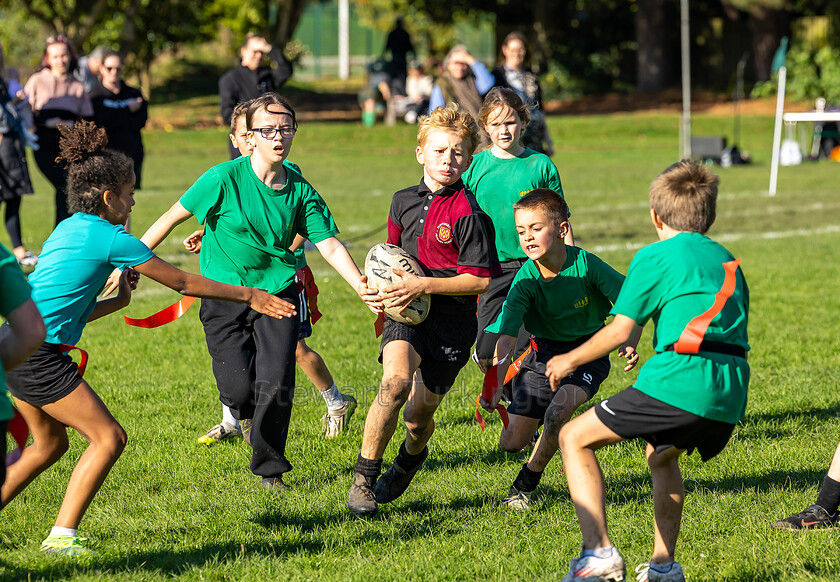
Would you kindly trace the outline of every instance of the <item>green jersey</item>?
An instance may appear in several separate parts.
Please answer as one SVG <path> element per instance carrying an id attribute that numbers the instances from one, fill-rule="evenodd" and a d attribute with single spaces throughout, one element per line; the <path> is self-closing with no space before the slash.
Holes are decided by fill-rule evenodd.
<path id="1" fill-rule="evenodd" d="M 202 175 L 180 199 L 182 205 L 206 225 L 200 257 L 201 272 L 204 276 L 228 284 L 250 286 L 277 293 L 293 282 L 296 269 L 296 256 L 289 248 L 298 233 L 315 243 L 336 235 L 338 231 L 326 204 L 317 192 L 298 172 L 287 168 L 287 183 L 281 190 L 270 188 L 257 178 L 252 169 L 249 155 L 215 166 Z"/>
<path id="2" fill-rule="evenodd" d="M 672 238 L 647 246 L 635 255 L 620 295 L 611 312 L 627 316 L 642 326 L 651 318 L 655 323 L 653 346 L 657 353 L 643 367 L 634 386 L 651 397 L 702 417 L 734 424 L 742 417 L 745 411 L 750 370 L 745 358 L 711 352 L 700 352 L 696 354 L 677 353 L 667 349 L 680 339 L 687 327 L 694 327 L 698 318 L 703 315 L 711 316 L 718 309 L 702 336 L 704 340 L 729 344 L 749 350 L 747 331 L 749 292 L 742 271 L 734 268 L 734 258 L 724 247 L 699 233 L 680 233 Z M 733 269 L 733 288 L 725 303 L 720 302 L 728 265 Z"/>
<path id="3" fill-rule="evenodd" d="M 0 245 L 0 315 L 5 317 L 23 304 L 30 298 L 31 290 L 21 270 L 15 257 L 4 246 Z M 4 368 L 0 365 L 0 422 L 12 418 L 14 413 L 12 403 L 6 391 L 5 372 Z"/>
<path id="4" fill-rule="evenodd" d="M 467 189 L 473 193 L 482 210 L 490 216 L 495 228 L 495 242 L 500 262 L 523 259 L 527 258 L 520 246 L 514 220 L 513 204 L 526 194 L 537 188 L 550 188 L 563 196 L 562 184 L 556 167 L 548 156 L 526 148 L 519 156 L 508 159 L 497 158 L 487 149 L 475 155 L 469 167 L 462 177 Z"/>
<path id="5" fill-rule="evenodd" d="M 561 271 L 551 279 L 547 280 L 542 277 L 535 262 L 530 260 L 519 270 L 512 283 L 499 316 L 495 322 L 486 328 L 487 332 L 517 336 L 521 324 L 535 337 L 559 341 L 572 341 L 596 332 L 602 327 L 613 303 L 619 295 L 625 277 L 594 255 L 576 247 L 566 246 L 567 259 Z"/>

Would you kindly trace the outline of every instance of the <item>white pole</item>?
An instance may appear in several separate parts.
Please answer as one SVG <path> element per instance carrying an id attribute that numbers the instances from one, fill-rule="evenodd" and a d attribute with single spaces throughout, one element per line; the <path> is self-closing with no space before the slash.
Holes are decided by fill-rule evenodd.
<path id="1" fill-rule="evenodd" d="M 349 35 L 349 0 L 339 0 L 338 13 L 338 40 L 339 78 L 346 81 L 350 75 Z"/>
<path id="2" fill-rule="evenodd" d="M 681 0 L 681 41 L 682 95 L 683 107 L 680 130 L 680 159 L 691 158 L 691 90 L 690 51 L 689 8 L 689 4 L 688 0 Z"/>
<path id="3" fill-rule="evenodd" d="M 786 67 L 782 66 L 779 70 L 777 100 L 774 134 L 772 155 L 771 162 L 771 170 L 769 188 L 769 195 L 774 197 L 776 193 L 780 151 L 780 147 L 783 117 L 786 77 Z"/>

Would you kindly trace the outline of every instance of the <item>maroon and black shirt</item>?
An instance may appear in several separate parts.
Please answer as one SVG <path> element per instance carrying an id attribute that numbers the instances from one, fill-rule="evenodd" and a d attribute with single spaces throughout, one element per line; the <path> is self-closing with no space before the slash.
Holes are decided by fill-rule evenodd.
<path id="1" fill-rule="evenodd" d="M 449 277 L 464 273 L 482 277 L 493 277 L 501 274 L 495 243 L 495 236 L 491 219 L 480 208 L 473 194 L 466 190 L 462 181 L 458 181 L 433 193 L 422 180 L 420 184 L 396 192 L 393 197 L 388 222 L 388 243 L 399 246 L 417 259 L 428 277 Z M 453 296 L 435 295 L 432 303 L 438 307 L 453 306 L 465 306 L 475 309 L 476 296 Z"/>

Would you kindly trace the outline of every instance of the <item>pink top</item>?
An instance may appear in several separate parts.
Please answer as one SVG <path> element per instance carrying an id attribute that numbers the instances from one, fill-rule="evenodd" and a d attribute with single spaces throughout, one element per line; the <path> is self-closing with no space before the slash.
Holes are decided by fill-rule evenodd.
<path id="1" fill-rule="evenodd" d="M 49 69 L 44 69 L 33 74 L 28 80 L 23 90 L 27 95 L 33 111 L 39 111 L 43 109 L 53 109 L 67 111 L 79 117 L 93 117 L 93 110 L 91 102 L 85 91 L 83 84 L 70 75 L 59 78 L 53 75 Z"/>

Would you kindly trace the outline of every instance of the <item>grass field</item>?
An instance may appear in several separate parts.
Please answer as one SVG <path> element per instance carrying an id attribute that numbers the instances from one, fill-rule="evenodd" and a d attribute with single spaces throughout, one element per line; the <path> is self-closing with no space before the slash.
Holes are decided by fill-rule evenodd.
<path id="1" fill-rule="evenodd" d="M 53 523 L 68 477 L 85 443 L 73 433 L 70 452 L 2 512 L 0 578 L 6 580 L 248 580 L 561 579 L 579 550 L 580 535 L 559 459 L 552 462 L 535 494 L 534 510 L 520 515 L 498 504 L 526 457 L 498 451 L 499 417 L 482 434 L 472 418 L 480 374 L 470 365 L 439 411 L 429 459 L 406 494 L 368 521 L 350 518 L 345 507 L 366 411 L 380 377 L 372 315 L 316 253 L 310 253 L 324 315 L 310 343 L 325 357 L 341 388 L 359 398 L 360 408 L 346 437 L 327 443 L 319 435 L 323 401 L 300 373 L 289 441 L 289 491 L 265 492 L 247 468 L 249 449 L 241 440 L 202 449 L 195 439 L 219 419 L 220 409 L 196 307 L 179 321 L 154 331 L 127 327 L 119 314 L 91 323 L 79 344 L 92 354 L 86 377 L 128 432 L 129 444 L 79 528 L 99 554 L 87 560 L 55 559 L 40 555 L 37 547 Z M 741 148 L 752 151 L 755 164 L 722 170 L 717 222 L 710 233 L 739 257 L 751 289 L 751 389 L 747 413 L 725 452 L 706 465 L 695 456 L 682 460 L 687 496 L 678 556 L 691 580 L 835 580 L 840 578 L 840 544 L 836 530 L 805 534 L 773 531 L 768 523 L 812 504 L 840 434 L 840 365 L 837 318 L 840 307 L 840 165 L 825 162 L 781 169 L 778 197 L 767 197 L 772 118 L 744 117 Z M 646 203 L 649 181 L 677 156 L 677 119 L 673 116 L 614 116 L 551 118 L 559 166 L 579 243 L 624 272 L 637 248 L 654 240 Z M 366 234 L 384 225 L 392 191 L 419 181 L 412 127 L 363 129 L 359 124 L 308 124 L 302 125 L 291 156 L 329 204 L 357 262 L 385 233 Z M 203 171 L 226 156 L 223 130 L 148 132 L 144 190 L 138 193 L 132 229 L 141 234 Z M 631 569 L 652 551 L 652 490 L 641 443 L 631 442 L 598 453 L 607 481 L 608 516 L 613 538 Z M 24 200 L 24 237 L 36 252 L 49 232 L 53 214 L 52 193 L 32 164 L 37 194 Z M 177 299 L 176 294 L 145 280 L 124 314 L 142 318 Z M 183 251 L 179 241 L 197 226 L 186 223 L 157 249 L 162 257 L 184 268 L 198 269 L 197 260 Z M 693 120 L 696 135 L 727 132 L 730 119 L 698 116 Z M 609 396 L 634 381 L 616 366 L 595 400 Z M 400 428 L 384 458 L 388 467 L 403 436 Z M 640 345 L 643 359 L 652 355 L 648 328 Z"/>

